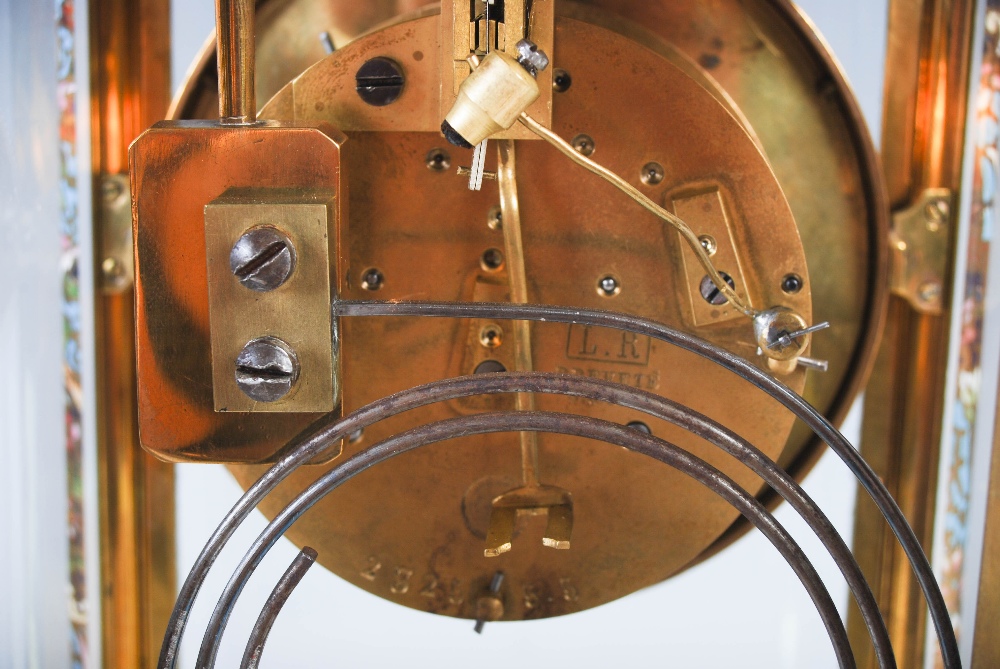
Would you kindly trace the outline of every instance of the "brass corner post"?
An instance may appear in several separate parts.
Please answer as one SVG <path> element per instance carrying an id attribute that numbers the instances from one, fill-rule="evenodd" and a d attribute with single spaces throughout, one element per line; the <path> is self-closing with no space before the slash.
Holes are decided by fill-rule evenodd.
<path id="1" fill-rule="evenodd" d="M 960 191 L 973 33 L 974 0 L 890 0 L 885 80 L 882 143 L 883 164 L 898 237 L 914 204 L 936 193 L 944 201 L 943 193 Z M 939 454 L 949 342 L 951 266 L 947 266 L 935 293 L 897 289 L 890 300 L 883 340 L 866 393 L 861 453 L 884 481 L 929 554 L 932 541 Z M 858 496 L 853 549 L 879 602 L 901 667 L 923 667 L 926 625 L 926 606 L 902 553 L 866 495 Z M 858 610 L 852 606 L 848 626 L 860 668 L 876 667 Z M 954 259 L 957 243 L 957 225 L 942 226 L 942 255 Z M 895 271 L 906 270 L 897 257 Z"/>
<path id="2" fill-rule="evenodd" d="M 219 114 L 221 123 L 229 125 L 243 125 L 256 123 L 255 72 L 254 0 L 216 0 L 216 11 L 219 87 Z"/>
<path id="3" fill-rule="evenodd" d="M 148 126 L 163 119 L 170 99 L 170 63 L 169 0 L 89 0 L 92 163 L 95 190 L 94 227 L 96 282 L 95 310 L 97 370 L 96 385 L 99 492 L 101 610 L 92 614 L 101 618 L 102 666 L 106 669 L 153 667 L 175 593 L 174 534 L 174 466 L 158 460 L 140 448 L 138 433 L 134 315 L 135 294 L 127 255 L 131 255 L 131 224 L 120 225 L 120 213 L 130 219 L 128 184 L 128 145 Z"/>

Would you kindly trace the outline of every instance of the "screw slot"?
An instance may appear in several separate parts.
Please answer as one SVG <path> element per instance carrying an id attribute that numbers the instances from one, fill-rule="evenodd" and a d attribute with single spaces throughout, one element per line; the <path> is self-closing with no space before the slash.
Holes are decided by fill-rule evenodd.
<path id="1" fill-rule="evenodd" d="M 229 258 L 231 271 L 244 287 L 259 292 L 266 292 L 276 289 L 287 281 L 294 271 L 296 259 L 293 245 L 286 235 L 275 228 L 267 226 L 259 226 L 251 229 L 244 233 L 232 247 Z"/>
<path id="2" fill-rule="evenodd" d="M 699 288 L 701 294 L 705 301 L 714 306 L 720 306 L 727 303 L 728 299 L 707 274 L 701 281 Z M 735 284 L 731 276 L 724 272 L 718 272 L 731 289 L 735 289 Z"/>
<path id="3" fill-rule="evenodd" d="M 504 263 L 503 253 L 499 249 L 493 248 L 489 248 L 481 255 L 480 263 L 483 268 L 488 271 L 498 271 L 503 267 Z"/>
<path id="4" fill-rule="evenodd" d="M 235 362 L 235 382 L 242 392 L 255 401 L 264 402 L 274 402 L 286 396 L 297 382 L 299 374 L 299 363 L 293 350 L 283 341 L 274 337 L 263 337 L 250 341 L 238 355 Z"/>
<path id="5" fill-rule="evenodd" d="M 804 286 L 804 281 L 799 275 L 792 273 L 788 274 L 782 279 L 781 286 L 782 291 L 788 294 L 795 294 L 801 291 Z"/>
<path id="6" fill-rule="evenodd" d="M 663 181 L 665 174 L 663 166 L 656 162 L 650 162 L 643 166 L 641 173 L 641 181 L 648 186 L 654 186 L 659 184 Z"/>
<path id="7" fill-rule="evenodd" d="M 603 297 L 612 297 L 618 295 L 621 291 L 621 287 L 620 283 L 616 277 L 610 275 L 606 275 L 599 279 L 597 283 L 597 293 Z"/>
<path id="8" fill-rule="evenodd" d="M 555 92 L 565 92 L 572 86 L 572 78 L 569 72 L 565 70 L 556 68 L 553 72 L 553 88 Z"/>
<path id="9" fill-rule="evenodd" d="M 596 151 L 596 145 L 593 139 L 589 135 L 583 134 L 579 134 L 572 139 L 571 144 L 578 152 L 585 156 L 590 156 Z"/>
<path id="10" fill-rule="evenodd" d="M 450 154 L 439 148 L 434 148 L 426 155 L 426 166 L 433 171 L 442 172 L 448 169 L 451 165 Z"/>
<path id="11" fill-rule="evenodd" d="M 361 285 L 364 290 L 375 291 L 382 289 L 384 282 L 384 276 L 380 270 L 376 268 L 370 268 L 363 273 Z"/>
<path id="12" fill-rule="evenodd" d="M 485 360 L 477 365 L 473 374 L 496 373 L 502 373 L 507 371 L 505 366 L 497 360 L 493 360 Z"/>

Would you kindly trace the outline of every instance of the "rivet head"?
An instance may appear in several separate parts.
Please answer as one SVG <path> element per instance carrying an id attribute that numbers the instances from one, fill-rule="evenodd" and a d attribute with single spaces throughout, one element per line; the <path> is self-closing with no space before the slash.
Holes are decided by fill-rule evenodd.
<path id="1" fill-rule="evenodd" d="M 589 135 L 583 134 L 579 134 L 572 139 L 571 144 L 579 153 L 585 156 L 590 156 L 596 151 L 596 145 L 593 139 Z"/>
<path id="2" fill-rule="evenodd" d="M 480 265 L 485 270 L 493 272 L 500 270 L 504 265 L 504 257 L 502 252 L 498 249 L 494 248 L 490 248 L 483 253 L 480 259 Z"/>
<path id="3" fill-rule="evenodd" d="M 497 325 L 493 323 L 488 323 L 481 328 L 479 335 L 480 342 L 483 347 L 491 349 L 498 348 L 503 343 L 503 330 Z"/>
<path id="4" fill-rule="evenodd" d="M 294 271 L 296 260 L 294 248 L 288 237 L 274 227 L 260 226 L 251 229 L 244 233 L 234 245 L 230 253 L 230 270 L 243 286 L 258 292 L 266 292 L 276 289 L 287 281 Z"/>
<path id="5" fill-rule="evenodd" d="M 442 172 L 448 169 L 451 165 L 451 159 L 449 154 L 440 148 L 436 148 L 427 153 L 426 160 L 426 164 L 427 168 L 433 171 Z"/>
<path id="6" fill-rule="evenodd" d="M 298 359 L 293 350 L 283 341 L 275 337 L 261 337 L 248 343 L 238 355 L 235 362 L 235 382 L 242 392 L 255 401 L 264 402 L 274 402 L 286 396 L 296 384 L 300 371 Z"/>
<path id="7" fill-rule="evenodd" d="M 553 71 L 553 90 L 560 93 L 567 91 L 572 86 L 572 78 L 569 72 L 558 68 Z"/>
<path id="8" fill-rule="evenodd" d="M 380 290 L 384 284 L 384 275 L 378 268 L 369 268 L 362 273 L 361 287 L 366 290 L 373 291 Z"/>
<path id="9" fill-rule="evenodd" d="M 791 273 L 784 276 L 781 283 L 781 290 L 787 294 L 795 294 L 801 291 L 804 285 L 804 281 L 798 274 Z"/>
<path id="10" fill-rule="evenodd" d="M 620 281 L 611 275 L 606 275 L 599 279 L 597 284 L 598 294 L 605 297 L 612 297 L 620 293 L 621 289 Z"/>
<path id="11" fill-rule="evenodd" d="M 642 182 L 648 186 L 654 186 L 659 184 L 663 181 L 665 174 L 663 166 L 656 162 L 650 162 L 643 166 L 640 177 Z"/>
<path id="12" fill-rule="evenodd" d="M 709 257 L 711 257 L 715 255 L 718 249 L 718 244 L 714 237 L 707 235 L 702 235 L 698 238 L 700 244 Z"/>

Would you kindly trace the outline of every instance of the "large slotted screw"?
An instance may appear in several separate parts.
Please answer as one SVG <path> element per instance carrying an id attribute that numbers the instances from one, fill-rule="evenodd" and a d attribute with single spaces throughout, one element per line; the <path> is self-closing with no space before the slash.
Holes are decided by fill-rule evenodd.
<path id="1" fill-rule="evenodd" d="M 293 245 L 285 235 L 275 228 L 263 226 L 254 228 L 243 234 L 233 247 L 230 254 L 230 269 L 243 286 L 255 291 L 266 292 L 275 289 L 287 281 L 294 269 L 296 259 Z"/>
<path id="2" fill-rule="evenodd" d="M 250 398 L 262 402 L 273 402 L 282 398 L 291 391 L 298 379 L 300 369 L 298 360 L 293 350 L 283 341 L 274 337 L 263 337 L 250 341 L 236 358 L 235 380 L 240 389 Z"/>
<path id="3" fill-rule="evenodd" d="M 395 61 L 385 57 L 376 57 L 367 61 L 361 66 L 356 75 L 356 89 L 360 97 L 368 104 L 374 106 L 385 106 L 391 104 L 401 95 L 405 81 L 402 69 Z"/>

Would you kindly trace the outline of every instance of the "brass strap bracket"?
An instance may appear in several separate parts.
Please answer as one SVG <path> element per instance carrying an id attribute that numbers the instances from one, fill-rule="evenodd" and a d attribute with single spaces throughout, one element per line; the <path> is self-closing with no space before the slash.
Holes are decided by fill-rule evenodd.
<path id="1" fill-rule="evenodd" d="M 122 293 L 131 288 L 134 282 L 134 268 L 131 200 L 129 174 L 102 174 L 99 181 L 100 191 L 99 211 L 100 231 L 99 244 L 101 279 L 101 289 L 104 294 L 114 295 Z"/>
<path id="2" fill-rule="evenodd" d="M 912 206 L 894 213 L 890 241 L 892 253 L 891 288 L 893 293 L 906 299 L 918 312 L 931 315 L 942 314 L 944 288 L 948 259 L 949 231 L 953 223 L 953 194 L 948 188 L 925 189 Z"/>

